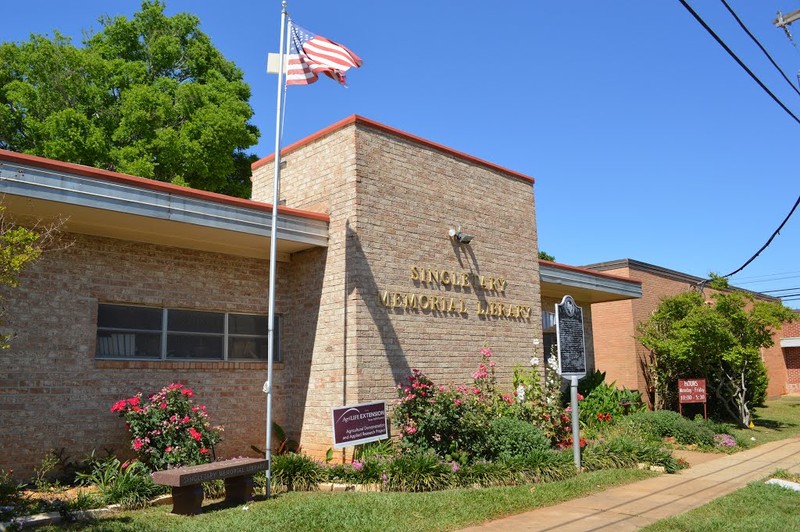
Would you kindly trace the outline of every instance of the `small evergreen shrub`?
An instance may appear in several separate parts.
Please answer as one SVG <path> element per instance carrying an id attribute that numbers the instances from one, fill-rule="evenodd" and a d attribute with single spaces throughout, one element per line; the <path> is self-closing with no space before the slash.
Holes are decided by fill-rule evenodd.
<path id="1" fill-rule="evenodd" d="M 450 465 L 453 471 L 453 483 L 459 487 L 488 487 L 514 485 L 518 483 L 518 475 L 505 462 L 488 462 L 480 461 L 462 467 L 455 463 Z"/>
<path id="2" fill-rule="evenodd" d="M 302 453 L 287 453 L 271 456 L 271 478 L 274 488 L 282 487 L 288 491 L 312 491 L 316 489 L 318 484 L 326 479 L 322 465 Z"/>
<path id="3" fill-rule="evenodd" d="M 136 460 L 122 463 L 116 457 L 110 456 L 103 459 L 93 459 L 90 472 L 77 474 L 76 479 L 83 485 L 95 485 L 106 504 L 120 504 L 126 509 L 136 509 L 145 507 L 153 497 L 167 492 L 167 487 L 154 484 L 150 475 L 150 471 L 143 463 Z"/>
<path id="4" fill-rule="evenodd" d="M 636 467 L 638 463 L 664 467 L 666 472 L 673 473 L 681 469 L 683 465 L 673 457 L 669 449 L 664 448 L 660 442 L 639 440 L 626 435 L 618 435 L 608 440 L 588 446 L 584 452 L 582 462 L 583 466 L 588 470 L 593 470 Z"/>
<path id="5" fill-rule="evenodd" d="M 387 477 L 385 487 L 392 491 L 415 492 L 437 491 L 448 488 L 451 484 L 451 478 L 454 468 L 452 464 L 441 462 L 434 452 L 411 452 L 400 455 L 388 465 Z"/>
<path id="6" fill-rule="evenodd" d="M 526 483 L 536 483 L 556 481 L 572 477 L 577 474 L 572 453 L 570 451 L 538 450 L 529 453 L 523 456 L 519 456 L 505 460 L 505 464 L 519 475 L 522 481 Z"/>
<path id="7" fill-rule="evenodd" d="M 548 450 L 550 446 L 550 440 L 545 434 L 531 423 L 516 418 L 502 417 L 491 421 L 488 430 L 486 456 L 489 460 L 504 459 L 528 455 L 532 452 Z"/>
<path id="8" fill-rule="evenodd" d="M 659 440 L 666 437 L 673 437 L 677 443 L 686 445 L 713 446 L 715 433 L 714 428 L 717 424 L 710 423 L 700 419 L 693 421 L 685 418 L 676 412 L 664 410 L 658 411 L 645 411 L 635 413 L 625 418 L 624 423 L 631 433 L 650 440 Z"/>

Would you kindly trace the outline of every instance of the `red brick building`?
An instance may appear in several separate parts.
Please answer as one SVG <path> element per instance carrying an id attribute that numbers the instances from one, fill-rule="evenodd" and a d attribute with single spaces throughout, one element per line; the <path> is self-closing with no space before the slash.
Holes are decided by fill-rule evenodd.
<path id="1" fill-rule="evenodd" d="M 642 298 L 596 304 L 592 308 L 592 324 L 594 330 L 595 358 L 598 368 L 606 372 L 608 382 L 616 381 L 617 385 L 645 392 L 648 388 L 643 364 L 647 351 L 635 338 L 637 324 L 647 320 L 663 299 L 692 289 L 704 279 L 631 259 L 623 259 L 584 266 L 590 270 L 607 273 L 639 281 L 642 287 Z M 762 358 L 767 368 L 769 378 L 768 397 L 773 398 L 794 391 L 800 391 L 800 328 L 796 322 L 785 325 L 783 329 L 775 332 L 775 346 L 762 350 Z M 781 300 L 757 293 L 751 293 L 759 299 L 779 302 Z"/>
<path id="2" fill-rule="evenodd" d="M 321 457 L 332 445 L 330 408 L 375 400 L 394 400 L 397 384 L 418 367 L 441 382 L 466 382 L 485 345 L 494 350 L 499 380 L 509 382 L 514 366 L 543 355 L 542 310 L 569 292 L 585 310 L 588 355 L 591 361 L 591 304 L 640 297 L 641 282 L 599 272 L 538 261 L 533 178 L 355 115 L 284 149 L 278 227 L 276 360 L 273 379 L 274 419 L 310 453 Z M 253 200 L 243 200 L 52 160 L 0 151 L 0 189 L 7 214 L 20 221 L 62 219 L 68 248 L 47 253 L 24 273 L 19 288 L 4 291 L 8 312 L 4 326 L 14 337 L 10 349 L 0 351 L 0 467 L 28 476 L 49 449 L 62 449 L 74 459 L 93 449 L 131 452 L 123 422 L 109 411 L 113 402 L 140 391 L 150 394 L 172 382 L 185 383 L 208 408 L 214 423 L 226 427 L 217 456 L 252 454 L 251 446 L 264 448 L 268 258 L 271 217 L 272 158 L 253 164 Z M 458 243 L 448 232 L 460 227 L 475 238 L 468 244 Z"/>

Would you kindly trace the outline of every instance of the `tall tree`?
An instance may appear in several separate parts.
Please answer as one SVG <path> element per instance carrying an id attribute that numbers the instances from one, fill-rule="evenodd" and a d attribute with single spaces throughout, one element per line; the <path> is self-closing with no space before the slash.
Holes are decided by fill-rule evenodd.
<path id="1" fill-rule="evenodd" d="M 167 18 L 163 1 L 145 0 L 130 21 L 127 17 L 101 18 L 102 31 L 83 40 L 83 47 L 76 47 L 56 31 L 53 38 L 33 34 L 28 42 L 0 44 L 0 147 L 13 150 L 243 197 L 250 195 L 249 165 L 256 157 L 244 151 L 257 142 L 259 131 L 249 122 L 254 112 L 249 104 L 250 90 L 240 70 L 214 47 L 208 36 L 199 30 L 199 18 L 186 12 Z"/>
<path id="2" fill-rule="evenodd" d="M 714 294 L 708 300 L 699 292 L 688 292 L 664 299 L 648 320 L 639 325 L 639 341 L 652 352 L 649 362 L 655 381 L 657 407 L 675 407 L 677 400 L 677 378 L 706 378 L 708 388 L 713 391 L 717 404 L 744 427 L 750 426 L 751 408 L 764 400 L 768 383 L 766 369 L 760 355 L 760 349 L 774 345 L 773 330 L 794 319 L 794 313 L 782 304 L 756 300 L 751 296 L 738 291 L 728 291 L 726 284 L 717 282 L 714 287 L 723 290 Z"/>

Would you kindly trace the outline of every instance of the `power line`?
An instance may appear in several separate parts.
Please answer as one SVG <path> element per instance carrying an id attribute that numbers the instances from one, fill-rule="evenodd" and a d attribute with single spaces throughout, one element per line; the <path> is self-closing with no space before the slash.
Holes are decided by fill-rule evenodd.
<path id="1" fill-rule="evenodd" d="M 695 11 L 691 7 L 685 0 L 679 0 L 682 5 L 725 50 L 776 103 L 800 125 L 800 119 L 773 93 L 766 86 L 725 43 Z M 764 245 L 749 259 L 739 268 L 728 274 L 722 277 L 728 278 L 741 271 L 760 255 L 763 250 L 767 248 L 780 231 L 788 221 L 800 203 L 800 195 L 789 213 L 778 228 L 773 233 Z M 744 26 L 735 14 L 726 3 L 722 0 L 740 24 L 751 36 L 758 43 L 757 41 Z M 766 52 L 759 44 L 763 51 Z"/>
<path id="2" fill-rule="evenodd" d="M 757 275 L 740 277 L 737 278 L 737 283 L 741 284 L 745 281 L 762 282 L 762 280 L 771 280 L 780 276 L 789 276 L 787 277 L 780 277 L 781 279 L 786 278 L 793 278 L 800 277 L 800 270 L 795 270 L 793 271 L 776 272 L 774 273 Z"/>
<path id="3" fill-rule="evenodd" d="M 776 281 L 791 279 L 796 279 L 800 276 L 794 275 L 793 276 L 777 277 L 770 279 L 765 279 L 749 281 L 741 281 L 737 280 L 734 282 L 738 285 L 757 284 L 766 283 L 770 283 Z"/>
<path id="4" fill-rule="evenodd" d="M 778 70 L 784 79 L 799 96 L 800 94 L 800 90 L 790 80 L 786 74 L 774 60 L 757 38 L 753 35 L 730 6 L 726 0 L 721 0 L 722 3 L 740 26 L 759 48 L 769 60 L 774 67 Z"/>
<path id="5" fill-rule="evenodd" d="M 724 42 L 708 25 L 691 7 L 685 0 L 678 0 L 685 8 L 703 27 L 725 50 L 748 74 L 778 105 L 800 125 L 800 119 L 755 75 L 743 62 Z"/>
<path id="6" fill-rule="evenodd" d="M 780 232 L 797 208 L 800 203 L 800 197 L 799 195 L 791 210 L 777 229 L 773 233 L 764 245 L 749 259 L 740 267 L 736 270 L 724 276 L 726 278 L 730 277 L 742 270 L 760 255 L 762 251 L 770 245 L 772 241 Z"/>
<path id="7" fill-rule="evenodd" d="M 790 288 L 782 289 L 766 290 L 760 292 L 762 293 L 768 293 L 783 292 L 795 290 L 800 290 L 800 287 L 794 287 Z M 788 294 L 790 295 L 781 296 L 777 296 L 780 297 L 786 297 L 793 294 Z"/>

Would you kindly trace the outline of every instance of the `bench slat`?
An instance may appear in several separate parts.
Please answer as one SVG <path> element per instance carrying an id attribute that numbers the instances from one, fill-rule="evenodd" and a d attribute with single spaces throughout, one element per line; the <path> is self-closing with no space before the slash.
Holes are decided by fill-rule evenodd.
<path id="1" fill-rule="evenodd" d="M 260 471 L 267 471 L 267 459 L 249 458 L 237 458 L 228 460 L 193 466 L 187 466 L 154 472 L 152 475 L 153 483 L 175 487 L 181 487 L 193 485 L 212 480 L 223 479 L 240 476 L 249 476 Z"/>

